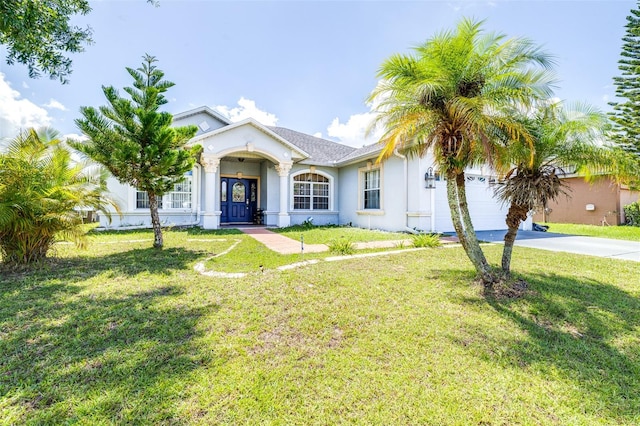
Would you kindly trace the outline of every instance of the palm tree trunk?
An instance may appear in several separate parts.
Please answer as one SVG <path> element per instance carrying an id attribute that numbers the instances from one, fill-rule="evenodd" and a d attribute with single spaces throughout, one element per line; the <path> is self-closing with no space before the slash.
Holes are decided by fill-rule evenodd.
<path id="1" fill-rule="evenodd" d="M 464 174 L 449 174 L 447 181 L 447 198 L 451 213 L 452 221 L 460 242 L 466 253 L 476 270 L 484 286 L 491 286 L 495 280 L 477 239 L 471 221 L 466 200 L 466 196 Z"/>
<path id="2" fill-rule="evenodd" d="M 154 233 L 154 240 L 153 247 L 159 249 L 163 248 L 163 238 L 161 226 L 158 211 L 158 203 L 157 194 L 148 191 L 149 205 L 151 216 L 152 225 Z"/>
<path id="3" fill-rule="evenodd" d="M 502 272 L 507 279 L 510 275 L 510 265 L 514 243 L 516 238 L 519 226 L 522 221 L 526 220 L 527 214 L 526 208 L 511 203 L 506 219 L 506 223 L 508 227 L 508 230 L 504 238 L 504 245 L 502 259 Z"/>
<path id="4" fill-rule="evenodd" d="M 457 188 L 455 184 L 455 177 L 453 175 L 447 177 L 446 183 L 447 193 L 447 199 L 451 214 L 452 222 L 460 243 L 466 252 L 468 251 L 468 244 L 467 240 L 464 236 L 464 228 L 461 220 L 459 208 L 458 195 Z"/>

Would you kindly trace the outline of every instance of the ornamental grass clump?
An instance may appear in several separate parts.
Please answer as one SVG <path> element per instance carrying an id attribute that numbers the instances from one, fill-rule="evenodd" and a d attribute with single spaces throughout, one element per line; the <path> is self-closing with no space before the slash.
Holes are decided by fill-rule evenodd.
<path id="1" fill-rule="evenodd" d="M 430 248 L 437 247 L 441 245 L 440 238 L 438 234 L 423 233 L 412 235 L 411 240 L 412 238 L 412 245 L 417 248 L 430 247 Z"/>
<path id="2" fill-rule="evenodd" d="M 328 246 L 331 253 L 342 255 L 349 255 L 355 253 L 355 247 L 353 243 L 349 239 L 343 238 L 338 238 L 340 239 L 333 240 L 328 243 Z"/>

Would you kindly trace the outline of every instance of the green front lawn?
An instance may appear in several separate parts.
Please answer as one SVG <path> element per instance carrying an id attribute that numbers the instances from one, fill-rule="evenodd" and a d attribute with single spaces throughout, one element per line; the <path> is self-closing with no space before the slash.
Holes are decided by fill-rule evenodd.
<path id="1" fill-rule="evenodd" d="M 381 241 L 410 239 L 411 235 L 407 233 L 378 231 L 345 226 L 320 226 L 306 227 L 298 225 L 290 227 L 271 229 L 272 231 L 283 235 L 295 240 L 300 241 L 302 235 L 306 244 L 326 244 L 333 240 L 344 238 L 354 242 L 360 242 Z"/>
<path id="2" fill-rule="evenodd" d="M 166 249 L 153 250 L 151 231 L 92 235 L 92 247 L 84 253 L 65 243 L 56 247 L 58 258 L 47 267 L 30 272 L 1 272 L 0 286 L 0 424 L 339 424 L 497 424 L 633 425 L 640 423 L 640 263 L 515 248 L 513 267 L 530 283 L 532 292 L 520 300 L 494 301 L 483 296 L 480 288 L 472 283 L 473 271 L 461 248 L 448 247 L 373 258 L 320 263 L 284 272 L 269 268 L 235 279 L 202 276 L 192 266 L 229 247 L 229 241 L 244 235 L 202 231 L 170 231 L 165 234 Z M 218 261 L 238 262 L 252 256 L 239 245 Z M 501 246 L 484 247 L 491 262 L 499 263 Z"/>
<path id="3" fill-rule="evenodd" d="M 624 226 L 604 226 L 588 225 L 574 224 L 546 223 L 550 227 L 548 231 L 556 233 L 577 235 L 598 237 L 616 239 L 635 241 L 640 241 L 640 227 Z"/>

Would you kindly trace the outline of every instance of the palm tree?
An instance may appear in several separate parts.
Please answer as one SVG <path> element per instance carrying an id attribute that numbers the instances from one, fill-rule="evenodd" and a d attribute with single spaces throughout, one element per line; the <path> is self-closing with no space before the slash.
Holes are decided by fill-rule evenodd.
<path id="1" fill-rule="evenodd" d="M 510 204 L 506 220 L 508 230 L 504 238 L 504 247 L 502 259 L 502 270 L 505 276 L 509 277 L 511 259 L 514 242 L 521 222 L 526 220 L 528 213 L 536 208 L 545 207 L 550 200 L 554 200 L 563 194 L 569 196 L 561 179 L 565 172 L 563 167 L 580 167 L 586 170 L 596 170 L 606 167 L 604 163 L 611 155 L 611 151 L 602 144 L 606 119 L 605 115 L 589 106 L 578 104 L 567 110 L 559 102 L 551 103 L 540 103 L 532 114 L 523 114 L 521 120 L 531 137 L 527 143 L 514 143 L 504 152 L 509 156 L 502 161 L 514 164 L 506 174 L 504 182 L 496 188 L 495 193 L 498 198 Z"/>
<path id="2" fill-rule="evenodd" d="M 90 208 L 108 214 L 107 206 L 118 206 L 106 196 L 106 171 L 86 163 L 74 161 L 71 150 L 59 139 L 59 134 L 54 130 L 46 128 L 37 131 L 33 129 L 25 130 L 9 143 L 5 152 L 0 153 L 0 254 L 6 264 L 22 264 L 40 261 L 45 258 L 53 243 L 59 238 L 71 239 L 81 246 L 84 244 L 84 233 L 80 226 L 82 219 L 77 209 Z"/>
<path id="3" fill-rule="evenodd" d="M 530 41 L 522 38 L 507 39 L 501 34 L 485 34 L 481 29 L 482 22 L 463 19 L 454 31 L 442 32 L 414 49 L 415 55 L 394 54 L 381 65 L 378 75 L 382 80 L 370 96 L 369 101 L 375 105 L 378 114 L 373 126 L 383 125 L 385 131 L 380 142 L 385 145 L 378 161 L 391 155 L 395 150 L 400 149 L 411 155 L 423 156 L 431 150 L 440 171 L 447 180 L 447 195 L 453 224 L 460 241 L 483 283 L 489 286 L 495 279 L 477 240 L 470 217 L 466 199 L 464 169 L 481 163 L 492 164 L 499 158 L 497 152 L 508 140 L 521 137 L 528 139 L 525 127 L 504 110 L 517 104 L 528 105 L 535 99 L 550 97 L 552 59 Z"/>

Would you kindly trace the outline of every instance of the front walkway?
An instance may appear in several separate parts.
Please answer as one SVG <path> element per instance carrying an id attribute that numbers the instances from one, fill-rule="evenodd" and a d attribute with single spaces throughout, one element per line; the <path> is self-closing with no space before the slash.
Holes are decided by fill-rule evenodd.
<path id="1" fill-rule="evenodd" d="M 266 246 L 268 248 L 280 254 L 292 254 L 301 253 L 304 247 L 304 253 L 314 253 L 328 251 L 328 247 L 323 244 L 303 244 L 299 241 L 297 241 L 271 231 L 263 227 L 237 227 L 237 229 L 250 236 Z"/>
<path id="2" fill-rule="evenodd" d="M 271 231 L 263 227 L 254 227 L 237 227 L 237 229 L 257 240 L 268 248 L 278 253 L 283 254 L 311 253 L 324 252 L 329 250 L 328 246 L 324 244 L 305 244 L 303 245 L 301 241 L 297 241 Z M 407 246 L 411 246 L 411 240 L 401 240 L 379 241 L 354 243 L 354 247 L 359 250 L 361 249 L 380 248 L 389 248 Z"/>

